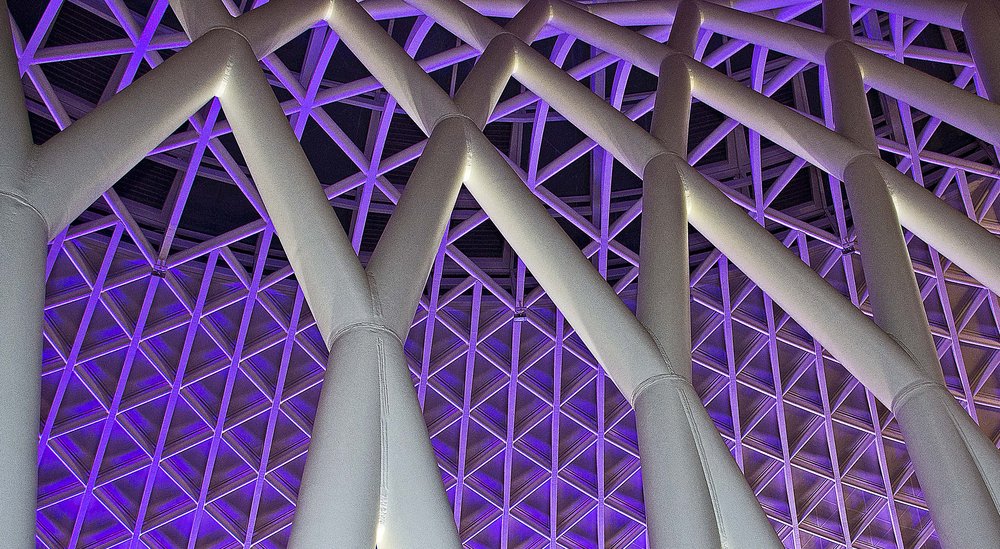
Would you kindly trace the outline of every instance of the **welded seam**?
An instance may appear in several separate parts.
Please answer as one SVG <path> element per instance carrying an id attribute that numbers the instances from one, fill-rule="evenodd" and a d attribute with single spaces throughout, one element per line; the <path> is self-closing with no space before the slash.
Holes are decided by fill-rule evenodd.
<path id="1" fill-rule="evenodd" d="M 460 119 L 464 119 L 471 123 L 478 128 L 474 120 L 470 116 L 460 111 L 456 110 L 454 111 L 445 113 L 438 117 L 431 125 L 430 133 L 433 134 L 434 130 L 444 121 L 455 118 Z"/>
<path id="2" fill-rule="evenodd" d="M 366 278 L 368 283 L 369 297 L 371 305 L 371 312 L 373 318 L 384 326 L 382 306 L 378 290 L 378 283 L 375 276 L 365 271 Z M 399 339 L 398 335 L 395 339 Z"/>
<path id="3" fill-rule="evenodd" d="M 653 341 L 658 351 L 665 364 L 664 365 L 668 371 L 668 375 L 677 375 L 664 346 L 662 345 L 658 336 L 651 331 L 644 325 L 643 328 Z"/>
<path id="4" fill-rule="evenodd" d="M 954 414 L 955 412 L 950 402 L 944 401 L 945 411 L 949 420 L 955 428 L 987 489 L 996 507 L 1000 511 L 1000 486 L 996 486 L 982 466 L 981 462 L 972 450 L 966 435 Z M 924 389 L 930 390 L 930 398 L 949 399 L 955 400 L 947 388 L 934 381 L 926 380 L 919 380 L 908 385 L 894 397 L 890 409 L 895 413 L 917 394 L 923 394 Z"/>
<path id="5" fill-rule="evenodd" d="M 701 402 L 692 403 L 690 398 L 679 384 L 689 385 L 688 380 L 676 373 L 665 373 L 652 376 L 638 386 L 634 392 L 632 403 L 634 409 L 636 400 L 647 390 L 658 383 L 669 383 L 680 398 L 684 411 L 690 433 L 694 442 L 707 487 L 709 491 L 721 544 L 724 548 L 728 546 L 726 542 L 727 536 L 722 510 L 719 504 L 714 481 L 710 466 L 705 460 L 706 450 L 702 435 L 697 428 L 692 412 L 693 406 L 703 406 Z"/>
<path id="6" fill-rule="evenodd" d="M 672 371 L 654 375 L 641 382 L 631 394 L 630 402 L 633 406 L 640 396 L 648 389 L 652 386 L 661 382 L 668 382 L 688 384 L 688 380 L 682 376 Z"/>
<path id="7" fill-rule="evenodd" d="M 397 333 L 380 323 L 373 321 L 360 321 L 345 325 L 337 330 L 331 337 L 328 346 L 331 350 L 335 345 L 339 339 L 351 333 L 358 331 L 366 331 L 374 333 L 385 333 L 389 334 L 402 345 L 403 341 Z"/>
<path id="8" fill-rule="evenodd" d="M 244 39 L 251 47 L 251 51 L 253 51 L 253 45 L 250 39 L 241 31 L 233 27 L 228 25 L 215 25 L 207 29 L 202 35 L 203 36 L 209 33 L 214 30 L 224 30 L 229 31 L 236 34 Z"/>
<path id="9" fill-rule="evenodd" d="M 656 142 L 660 143 L 658 150 L 643 163 L 642 173 L 645 174 L 649 169 L 650 164 L 659 158 L 665 156 L 670 158 L 676 162 L 677 161 L 683 162 L 685 165 L 690 166 L 688 162 L 687 158 L 683 157 L 675 152 L 668 150 L 658 138 Z M 683 183 L 684 180 L 683 172 L 680 170 L 675 170 Z"/>
<path id="10" fill-rule="evenodd" d="M 706 453 L 701 435 L 695 424 L 692 412 L 693 406 L 704 406 L 700 401 L 695 404 L 691 403 L 689 398 L 683 390 L 676 389 L 684 406 L 685 415 L 698 455 L 699 460 L 710 496 L 716 520 L 716 526 L 720 539 L 720 546 L 725 547 L 729 546 L 726 542 L 727 537 L 726 528 L 723 519 L 723 514 L 718 502 L 717 493 L 710 466 L 706 462 L 705 457 Z"/>
<path id="11" fill-rule="evenodd" d="M 215 95 L 221 99 L 228 89 L 230 79 L 237 69 L 245 68 L 239 64 L 245 59 L 239 56 L 239 52 L 234 50 L 227 55 L 225 69 L 224 67 L 219 89 Z M 227 31 L 241 38 L 246 43 L 250 55 L 255 61 L 259 61 L 256 56 L 252 43 L 248 37 L 238 30 L 230 26 L 222 25 L 212 26 L 201 36 L 203 37 L 214 31 Z M 255 67 L 250 67 L 260 71 L 259 63 L 254 63 Z"/>
<path id="12" fill-rule="evenodd" d="M 971 448 L 969 440 L 954 414 L 955 414 L 954 406 L 949 402 L 945 402 L 945 409 L 949 419 L 954 426 L 979 474 L 983 481 L 995 507 L 1000 511 L 1000 487 L 997 487 L 983 467 L 981 461 L 976 454 Z M 942 387 L 940 387 L 946 394 L 938 394 L 938 398 L 945 398 L 954 400 L 950 393 Z M 975 404 L 970 402 L 970 406 Z"/>
<path id="13" fill-rule="evenodd" d="M 389 404 L 385 370 L 386 364 L 384 346 L 382 338 L 376 335 L 376 340 L 378 363 L 378 375 L 380 416 L 379 420 L 380 430 L 380 478 L 378 522 L 379 527 L 384 524 L 388 511 L 388 487 L 389 477 L 388 456 L 389 450 L 387 424 L 388 424 Z"/>
<path id="14" fill-rule="evenodd" d="M 47 235 L 50 230 L 49 224 L 45 217 L 36 207 L 19 195 L 6 191 L 0 191 L 0 197 L 6 197 L 19 204 L 26 207 L 38 216 L 47 230 Z"/>
<path id="15" fill-rule="evenodd" d="M 389 455 L 388 428 L 389 401 L 386 378 L 386 366 L 384 342 L 379 332 L 389 332 L 402 345 L 401 337 L 386 326 L 382 317 L 382 307 L 378 290 L 378 285 L 374 276 L 366 272 L 372 316 L 380 328 L 376 333 L 377 358 L 378 358 L 377 370 L 379 399 L 380 451 L 380 472 L 379 507 L 377 523 L 379 528 L 384 524 L 388 511 Z"/>
<path id="16" fill-rule="evenodd" d="M 893 396 L 889 406 L 891 410 L 895 411 L 897 407 L 904 405 L 907 400 L 912 397 L 913 393 L 926 386 L 935 387 L 943 387 L 941 382 L 926 377 L 922 369 L 914 356 L 903 342 L 898 339 L 895 335 L 884 330 L 875 324 L 887 337 L 893 341 L 900 350 L 904 353 L 913 369 L 918 372 L 916 380 L 906 385 Z"/>
<path id="17" fill-rule="evenodd" d="M 941 388 L 937 382 L 927 379 L 920 379 L 904 386 L 892 399 L 888 406 L 894 413 L 903 406 L 917 393 L 926 388 Z"/>

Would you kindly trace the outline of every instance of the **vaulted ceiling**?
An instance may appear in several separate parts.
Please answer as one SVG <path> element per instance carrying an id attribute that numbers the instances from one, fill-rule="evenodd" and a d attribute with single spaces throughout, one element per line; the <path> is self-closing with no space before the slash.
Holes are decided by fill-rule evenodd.
<path id="1" fill-rule="evenodd" d="M 46 547 L 186 546 L 195 527 L 198 547 L 285 546 L 326 362 L 326 351 L 219 105 L 214 101 L 190 119 L 50 244 L 46 310 L 38 537 Z M 449 497 L 461 491 L 460 532 L 468 547 L 598 546 L 646 547 L 641 475 L 632 410 L 475 201 L 463 190 L 406 344 L 407 357 Z M 691 229 L 694 385 L 782 539 L 788 547 L 937 547 L 936 535 L 893 415 L 705 239 Z M 327 27 L 315 27 L 265 58 L 261 64 L 362 262 L 371 254 L 425 142 L 425 136 Z M 42 143 L 189 43 L 165 0 L 26 0 L 9 3 L 35 142 Z M 512 81 L 485 133 L 630 306 L 634 305 L 638 260 L 641 182 L 533 94 Z M 870 310 L 850 213 L 838 181 L 702 103 L 692 105 L 690 161 L 844 295 Z M 910 251 L 948 386 L 994 443 L 1000 440 L 1000 302 L 985 288 L 909 233 Z M 999 169 L 994 148 L 885 94 L 867 95 L 882 157 L 994 232 L 1000 232 L 996 200 Z M 856 6 L 857 42 L 963 88 L 976 91 L 975 69 L 961 32 Z M 824 121 L 819 66 L 715 34 L 701 55 L 702 62 L 798 111 Z M 533 46 L 648 129 L 656 78 L 579 40 L 551 32 Z M 423 14 L 379 22 L 451 94 L 468 74 L 478 54 Z M 809 0 L 776 10 L 769 15 L 809 27 L 821 26 L 818 2 Z M 156 28 L 151 41 L 138 40 L 143 28 Z"/>

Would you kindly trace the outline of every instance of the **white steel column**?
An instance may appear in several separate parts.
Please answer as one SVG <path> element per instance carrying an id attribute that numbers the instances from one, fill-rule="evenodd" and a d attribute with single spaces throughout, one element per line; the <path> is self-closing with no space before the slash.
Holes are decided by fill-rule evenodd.
<path id="1" fill-rule="evenodd" d="M 792 256 L 787 250 L 748 219 L 727 199 L 711 187 L 695 170 L 686 169 L 692 221 L 711 240 L 850 368 L 884 402 L 892 402 L 894 396 L 907 387 L 915 365 L 907 353 L 803 265 L 797 266 L 797 261 L 779 258 Z M 576 91 L 562 71 L 555 71 L 528 49 L 518 56 L 518 78 L 620 158 L 635 171 L 641 162 L 628 160 L 631 155 L 655 154 L 655 147 L 648 146 L 640 139 L 628 139 L 614 130 L 628 128 L 628 122 L 617 123 L 607 105 Z M 739 118 L 749 115 L 759 119 L 764 131 L 781 136 L 779 141 L 792 141 L 793 129 L 819 133 L 823 131 L 810 125 L 775 126 L 761 118 L 763 111 L 774 111 L 780 121 L 795 119 L 771 108 L 764 101 L 756 100 L 746 105 L 757 110 L 737 115 L 740 96 L 748 96 L 738 84 L 714 75 L 699 83 L 703 92 L 715 94 L 712 106 L 719 105 Z M 821 165 L 846 167 L 858 154 L 846 142 L 831 151 L 814 150 Z M 990 470 L 993 452 L 976 452 L 980 465 Z M 880 367 L 872 368 L 872 356 L 882 357 Z M 975 439 L 975 430 L 962 429 L 963 433 Z M 982 450 L 983 443 L 976 442 L 971 445 Z M 701 70 L 694 80 L 706 73 L 713 71 Z M 857 337 L 847 334 L 858 329 Z M 596 113 L 607 109 L 607 115 Z M 728 210 L 729 216 L 719 215 Z"/>
<path id="2" fill-rule="evenodd" d="M 44 218 L 19 196 L 17 189 L 24 176 L 24 170 L 33 145 L 11 35 L 6 0 L 0 0 L 0 99 L 0 264 L 0 366 L 0 402 L 4 403 L 0 411 L 0 486 L 4 486 L 4 497 L 0 498 L 0 526 L 7 544 L 18 547 L 35 547 L 35 524 L 38 432 L 42 346 L 42 314 L 44 303 L 45 244 L 48 239 L 48 229 Z"/>
<path id="3" fill-rule="evenodd" d="M 690 77 L 679 53 L 665 59 L 661 65 L 653 112 L 652 133 L 663 145 L 668 153 L 655 156 L 644 168 L 637 305 L 637 317 L 649 332 L 676 374 L 684 379 L 668 376 L 654 377 L 634 400 L 649 545 L 653 548 L 668 547 L 679 544 L 692 547 L 718 547 L 722 545 L 725 521 L 718 514 L 714 500 L 718 495 L 716 486 L 722 479 L 712 475 L 703 460 L 704 436 L 718 437 L 711 433 L 703 433 L 693 424 L 692 411 L 702 407 L 700 400 L 687 388 L 691 381 L 691 337 L 687 207 L 680 173 L 675 164 L 686 158 L 691 101 Z M 693 2 L 683 2 L 671 28 L 669 43 L 680 52 L 692 56 L 701 24 L 701 12 Z M 744 489 L 744 502 L 749 513 L 758 514 L 760 508 L 752 493 Z M 738 485 L 747 486 L 742 478 L 727 479 Z"/>
<path id="4" fill-rule="evenodd" d="M 828 312 L 835 318 L 845 314 L 858 316 L 835 302 L 844 300 L 831 289 L 817 286 L 810 297 L 787 291 L 794 286 L 789 277 L 792 268 L 798 270 L 797 260 L 781 271 L 765 261 L 763 253 L 745 255 L 738 249 L 731 253 L 723 249 L 735 243 L 763 239 L 760 230 L 734 215 L 729 224 L 747 225 L 744 233 L 733 233 L 721 226 L 697 227 L 729 257 L 744 256 L 748 264 L 739 266 L 773 297 L 791 300 L 781 305 L 818 338 L 836 355 L 882 401 L 888 403 L 913 380 L 912 372 L 920 370 L 906 352 L 881 330 L 876 330 L 882 343 L 871 351 L 888 359 L 881 371 L 856 351 L 871 342 L 850 341 L 845 330 L 872 331 L 861 322 L 838 330 L 816 315 L 820 309 L 800 308 L 798 302 L 808 299 L 832 300 Z M 693 95 L 841 179 L 856 158 L 871 155 L 849 140 L 692 60 L 688 65 L 691 74 Z M 940 231 L 927 241 L 946 250 L 955 261 L 992 288 L 1000 279 L 1000 254 L 991 253 L 1000 246 L 1000 239 L 881 161 L 878 168 L 889 187 L 903 223 L 915 222 L 914 232 L 922 237 L 932 227 Z M 569 118 L 587 129 L 589 135 L 624 159 L 630 154 L 647 154 L 651 148 L 636 134 L 631 150 L 622 145 L 629 140 L 608 130 L 619 127 L 623 133 L 636 131 L 626 122 L 616 124 L 607 119 L 595 124 L 581 104 L 590 100 L 590 110 L 609 108 L 578 93 L 570 102 L 567 82 L 561 86 L 554 82 L 566 79 L 543 64 L 535 64 L 536 70 L 548 74 L 544 79 L 527 70 L 522 72 L 533 79 L 536 91 L 548 98 Z M 606 22 L 592 21 L 594 17 L 576 9 L 573 15 L 555 22 L 583 32 L 586 24 L 594 24 L 601 32 L 595 33 L 600 47 L 653 71 L 655 57 L 671 55 L 672 49 Z M 702 213 L 712 217 L 729 207 L 722 204 L 709 185 L 696 170 L 685 168 L 690 175 L 688 188 L 689 214 L 694 225 Z M 749 31 L 738 23 L 766 22 L 766 30 L 777 32 L 784 28 L 773 21 L 700 2 L 708 26 L 708 14 L 711 9 L 714 26 L 724 26 L 728 33 L 743 35 Z M 955 93 L 931 87 L 964 106 L 954 117 L 967 124 L 979 124 L 968 111 L 994 115 L 997 107 L 967 92 Z M 808 45 L 812 32 L 788 26 L 795 44 L 789 44 L 789 37 L 765 36 L 769 43 L 815 57 L 815 46 Z M 984 437 L 962 427 L 971 438 L 969 446 L 981 467 L 992 464 L 997 452 L 984 450 Z M 890 70 L 908 82 L 921 83 L 927 76 L 894 62 Z M 863 68 L 883 67 L 885 59 L 856 46 L 852 50 L 857 56 L 864 52 L 867 58 L 858 62 Z M 836 39 L 826 37 L 817 42 L 825 48 L 837 45 Z M 702 199 L 716 210 L 696 204 Z M 624 161 L 634 172 L 637 166 Z M 870 57 L 881 58 L 876 64 Z M 877 80 L 888 80 L 880 74 Z"/>
<path id="5" fill-rule="evenodd" d="M 469 160 L 466 144 L 470 135 L 479 134 L 506 85 L 511 57 L 501 58 L 480 58 L 456 94 L 453 107 L 454 115 L 442 119 L 435 128 L 407 183 L 406 188 L 368 264 L 368 270 L 387 326 L 403 340 L 407 336 L 414 312 L 449 221 L 466 173 Z M 387 369 L 388 419 L 386 425 L 389 448 L 385 520 L 379 546 L 391 548 L 460 546 L 459 540 L 431 539 L 426 532 L 445 528 L 427 526 L 447 524 L 454 533 L 453 514 L 446 501 L 428 501 L 432 497 L 443 493 L 436 457 L 429 443 L 426 428 L 400 346 L 399 367 Z M 520 23 L 524 18 L 512 20 L 508 26 L 527 40 L 532 40 L 539 28 Z M 400 64 L 410 64 L 409 60 L 399 59 Z M 414 81 L 426 80 L 418 75 Z"/>
<path id="6" fill-rule="evenodd" d="M 674 22 L 668 43 L 679 51 L 677 55 L 669 56 L 661 63 L 650 132 L 663 146 L 667 153 L 656 156 L 644 169 L 643 197 L 637 306 L 637 316 L 670 359 L 679 375 L 691 380 L 690 348 L 691 344 L 689 270 L 686 203 L 681 178 L 672 163 L 686 158 L 691 104 L 691 84 L 686 65 L 680 57 L 693 54 L 701 22 L 700 10 L 695 3 L 684 2 Z"/>
<path id="7" fill-rule="evenodd" d="M 0 191 L 0 304 L 0 324 L 0 372 L 4 380 L 0 385 L 0 402 L 4 403 L 0 418 L 0 485 L 4 486 L 4 497 L 0 499 L 0 526 L 3 530 L 5 543 L 12 547 L 35 547 L 36 488 L 42 345 L 42 317 L 45 295 L 45 268 L 47 229 L 43 219 L 30 206 L 13 196 Z M 0 174 L 0 185 L 7 186 L 9 173 Z M 13 100 L 22 101 L 16 95 Z"/>
<path id="8" fill-rule="evenodd" d="M 4 130 L 0 150 L 0 323 L 0 365 L 5 381 L 0 387 L 0 399 L 5 403 L 0 412 L 0 483 L 5 490 L 0 502 L 0 520 L 6 544 L 15 547 L 35 547 L 37 453 L 45 276 L 45 243 L 79 215 L 209 98 L 216 88 L 226 63 L 216 53 L 227 48 L 225 38 L 215 34 L 189 47 L 39 147 L 32 144 L 16 60 L 12 48 L 6 2 L 0 1 L 0 36 L 6 37 L 0 45 L 0 113 Z"/>
<path id="9" fill-rule="evenodd" d="M 226 52 L 230 62 L 227 78 L 217 93 L 270 216 L 303 289 L 319 329 L 330 352 L 325 387 L 321 393 L 309 453 L 320 458 L 307 461 L 296 511 L 300 519 L 293 526 L 293 544 L 301 540 L 298 525 L 310 525 L 304 540 L 306 547 L 327 543 L 337 546 L 374 546 L 380 514 L 383 436 L 381 408 L 386 404 L 381 391 L 385 359 L 384 332 L 364 329 L 371 311 L 367 279 L 287 121 L 261 71 L 256 58 L 245 38 L 235 29 L 230 15 L 177 0 L 171 3 L 184 21 L 199 23 L 186 29 L 193 40 L 201 38 L 197 33 L 210 28 L 233 37 L 233 46 Z"/>
<path id="10" fill-rule="evenodd" d="M 699 63 L 691 63 L 690 68 L 695 97 L 833 175 L 840 178 L 854 157 L 868 152 L 824 127 L 749 89 L 728 77 Z M 944 204 L 931 193 L 883 162 L 879 165 L 897 207 L 901 223 L 996 293 L 1000 290 L 1000 239 L 972 220 Z M 866 83 L 881 91 L 905 100 L 912 106 L 993 144 L 1000 144 L 1000 106 L 938 79 L 864 48 L 850 44 Z M 698 1 L 708 29 L 823 65 L 827 49 L 839 41 L 828 35 L 709 2 Z M 594 16 L 578 9 L 564 11 L 567 19 L 558 24 L 570 31 L 582 29 L 581 24 L 599 28 L 601 32 L 589 32 L 588 37 L 594 44 L 654 73 L 670 48 L 608 21 L 592 22 Z M 635 11 L 647 13 L 654 24 L 670 20 L 662 4 L 654 0 L 638 0 Z M 948 1 L 938 13 L 955 27 L 961 16 L 950 12 L 958 4 Z M 937 3 L 921 0 L 907 8 L 924 13 Z M 864 0 L 868 3 L 885 0 Z"/>
<path id="11" fill-rule="evenodd" d="M 408 326 L 406 319 L 383 319 L 376 275 L 364 273 L 291 130 L 247 45 L 222 97 L 224 107 L 268 209 L 330 349 L 330 364 L 318 411 L 292 532 L 292 546 L 374 546 L 383 530 L 387 533 L 383 547 L 460 547 L 403 354 L 401 335 L 387 326 Z M 372 37 L 385 36 L 379 27 L 376 35 L 364 27 L 375 24 L 354 2 L 342 5 L 347 13 L 323 14 L 340 27 L 345 26 Z M 433 132 L 428 152 L 444 147 L 452 152 L 464 142 L 464 133 L 445 126 L 440 133 Z M 430 266 L 420 278 L 393 290 L 413 298 L 409 306 L 395 302 L 410 318 Z M 372 54 L 390 58 L 405 55 L 395 43 L 373 40 Z M 443 177 L 456 190 L 465 166 L 461 154 L 451 162 L 452 173 Z M 455 199 L 445 193 L 442 206 L 445 220 Z M 388 525 L 399 523 L 407 536 L 393 536 Z M 387 87 L 407 104 L 396 80 Z M 422 252 L 433 257 L 440 235 Z M 409 226 L 409 232 L 434 234 L 429 228 Z M 383 80 L 393 80 L 386 71 L 374 70 Z M 353 44 L 361 57 L 363 45 Z M 337 28 L 342 37 L 352 35 Z M 426 198 L 418 195 L 408 201 Z"/>
<path id="12" fill-rule="evenodd" d="M 544 208 L 485 138 L 480 135 L 471 145 L 474 156 L 467 182 L 470 191 L 571 324 L 625 396 L 637 406 L 646 391 L 652 391 L 649 402 L 658 402 L 657 396 L 664 397 L 666 406 L 650 408 L 649 416 L 664 433 L 681 433 L 689 455 L 695 450 L 702 455 L 701 467 L 716 478 L 711 484 L 719 515 L 742 521 L 718 533 L 722 542 L 741 547 L 780 547 L 773 530 L 759 507 L 716 428 L 687 380 L 674 372 L 661 354 L 652 338 Z M 700 490 L 696 476 L 673 487 L 679 492 L 663 491 L 655 479 L 646 480 L 643 485 L 652 488 L 651 501 L 660 496 L 668 498 L 664 508 L 674 509 L 681 490 L 691 490 L 693 496 Z M 704 539 L 704 533 L 698 533 L 695 539 Z"/>
<path id="13" fill-rule="evenodd" d="M 872 123 L 860 70 L 850 48 L 844 43 L 835 43 L 827 49 L 826 63 L 833 115 L 837 131 L 866 152 L 853 158 L 844 170 L 843 178 L 848 195 L 852 216 L 858 233 L 864 271 L 876 323 L 904 347 L 920 367 L 920 372 L 914 372 L 916 379 L 931 379 L 943 382 L 941 370 L 907 249 L 892 200 L 878 167 L 880 163 Z M 829 34 L 847 42 L 851 41 L 851 22 L 848 0 L 825 0 L 823 5 L 824 23 Z"/>
<path id="14" fill-rule="evenodd" d="M 827 33 L 841 41 L 827 49 L 826 65 L 836 131 L 871 153 L 857 156 L 844 171 L 844 180 L 853 219 L 858 232 L 863 268 L 876 324 L 894 338 L 910 355 L 917 367 L 907 371 L 908 385 L 894 395 L 890 404 L 895 413 L 943 545 L 951 547 L 1000 546 L 1000 514 L 987 486 L 989 475 L 997 474 L 995 448 L 979 460 L 963 439 L 960 424 L 971 422 L 944 386 L 944 379 L 895 208 L 882 172 L 860 69 L 848 43 L 853 40 L 851 13 L 848 0 L 825 0 L 823 6 L 824 23 Z"/>
<path id="15" fill-rule="evenodd" d="M 772 528 L 689 381 L 675 370 L 670 354 L 680 355 L 681 372 L 690 375 L 690 335 L 669 334 L 668 355 L 630 312 L 483 136 L 478 134 L 470 145 L 474 155 L 467 182 L 474 196 L 602 364 L 612 379 L 636 407 L 644 469 L 644 491 L 647 507 L 661 518 L 652 520 L 651 542 L 653 547 L 669 546 L 680 540 L 691 546 L 780 546 Z M 521 61 L 531 55 L 532 68 L 547 62 L 514 37 L 502 33 L 494 24 L 454 2 L 421 3 L 420 7 L 471 43 L 488 45 L 483 57 L 493 58 L 497 50 L 515 53 L 519 74 Z M 668 314 L 687 317 L 687 261 L 676 263 L 678 250 L 686 259 L 686 232 L 681 214 L 681 243 L 668 249 L 671 265 L 662 273 L 654 269 L 655 278 L 665 276 L 673 294 L 666 296 L 670 307 L 678 306 L 683 309 Z M 669 186 L 672 173 L 674 189 L 681 189 L 674 155 L 668 153 L 649 163 L 650 183 Z M 560 91 L 572 92 L 559 103 L 585 109 L 589 101 L 602 101 L 575 82 Z M 580 127 L 586 131 L 611 132 L 616 120 L 593 108 L 587 114 L 596 117 Z M 661 206 L 682 213 L 684 200 L 670 204 L 670 187 Z M 662 295 L 644 305 L 660 313 Z M 551 6 L 549 2 L 537 2 L 530 7 L 546 15 L 538 5 Z M 666 219 L 667 227 L 676 225 L 676 219 Z M 692 497 L 699 510 L 691 514 Z M 637 157 L 626 155 L 626 164 Z"/>
<path id="16" fill-rule="evenodd" d="M 406 335 L 467 169 L 466 141 L 468 132 L 479 132 L 422 69 L 398 47 L 356 2 L 334 2 L 326 18 L 330 25 L 424 131 L 431 137 L 411 177 L 406 190 L 369 263 L 373 302 L 378 308 L 378 318 L 402 340 Z M 400 344 L 397 358 L 386 368 L 386 385 L 388 408 L 384 410 L 387 459 L 384 477 L 384 525 L 380 546 L 395 548 L 461 547 L 452 511 L 442 488 L 440 474 Z M 485 89 L 477 87 L 469 91 L 489 95 L 490 84 Z"/>
<path id="17" fill-rule="evenodd" d="M 371 323 L 368 281 L 343 231 L 289 125 L 247 44 L 234 54 L 234 71 L 219 97 L 262 198 L 330 352 L 298 500 L 291 545 L 361 547 L 374 545 L 380 512 L 384 449 L 381 409 L 386 405 L 382 392 L 387 336 Z"/>
<path id="18" fill-rule="evenodd" d="M 441 476 L 403 351 L 402 341 L 407 337 L 414 313 L 460 188 L 466 165 L 465 150 L 466 120 L 447 117 L 436 126 L 408 181 L 406 189 L 368 265 L 372 295 L 381 323 L 397 337 L 390 342 L 384 376 L 386 405 L 382 411 L 386 444 L 383 515 L 379 546 L 390 548 L 452 547 L 456 549 L 461 546 L 451 508 L 442 486 Z"/>
<path id="19" fill-rule="evenodd" d="M 302 19 L 288 18 L 283 26 L 300 29 L 311 17 L 322 16 L 431 137 L 402 201 L 372 259 L 366 281 L 359 281 L 357 261 L 291 133 L 247 46 L 233 53 L 233 71 L 220 97 L 280 237 L 286 238 L 285 247 L 331 351 L 330 386 L 323 394 L 293 532 L 293 545 L 311 546 L 322 541 L 349 546 L 363 545 L 382 534 L 382 545 L 391 547 L 460 546 L 449 511 L 440 478 L 405 363 L 401 345 L 466 170 L 466 157 L 460 153 L 469 130 L 482 135 L 430 79 L 355 2 L 332 2 L 320 13 L 315 9 L 294 10 Z M 188 9 L 187 19 L 198 18 L 204 28 L 227 27 L 252 41 L 257 54 L 264 53 L 286 29 L 261 27 L 260 17 L 234 20 L 225 15 L 200 15 Z M 483 123 L 505 84 L 489 74 L 466 94 L 477 101 L 469 107 Z M 532 25 L 515 24 L 527 37 L 538 31 Z M 369 331 L 374 340 L 342 342 Z M 360 445 L 342 432 L 366 434 Z M 342 360 L 372 364 L 354 368 L 340 364 Z M 401 262 L 416 263 L 417 270 L 401 268 Z M 331 263 L 344 266 L 329 277 Z M 266 141 L 257 137 L 269 132 L 278 134 Z M 286 151 L 291 158 L 280 157 L 273 149 Z M 366 413 L 358 405 L 378 406 Z M 360 502 L 348 496 L 356 493 L 364 494 Z M 360 425 L 374 418 L 378 425 Z M 321 220 L 317 239 L 315 220 Z M 280 2 L 268 4 L 277 11 Z M 489 70 L 488 63 L 475 74 Z"/>
<path id="20" fill-rule="evenodd" d="M 39 148 L 32 145 L 12 45 L 0 45 L 0 115 L 4 133 L 0 156 L 0 367 L 7 382 L 0 390 L 0 482 L 8 491 L 0 501 L 0 523 L 15 546 L 33 546 L 45 241 L 67 225 L 208 99 L 218 95 L 331 354 L 292 532 L 292 547 L 372 547 L 391 547 L 461 547 L 401 346 L 463 181 L 637 411 L 650 544 L 657 549 L 680 541 L 695 546 L 780 546 L 773 530 L 690 383 L 690 326 L 686 224 L 690 222 L 819 341 L 896 414 L 944 545 L 951 547 L 1000 546 L 1000 454 L 946 390 L 899 224 L 911 230 L 994 291 L 1000 288 L 1000 240 L 879 159 L 864 96 L 865 82 L 995 144 L 1000 143 L 1000 107 L 851 43 L 848 0 L 825 1 L 826 35 L 699 0 L 637 2 L 582 9 L 558 0 L 534 0 L 504 29 L 456 0 L 409 0 L 484 55 L 453 102 L 354 0 L 275 0 L 234 19 L 221 2 L 171 1 L 193 43 Z M 326 21 L 430 139 L 367 270 L 361 267 L 256 60 L 322 19 Z M 633 315 L 480 131 L 512 74 L 644 180 L 638 311 Z M 685 161 L 691 94 L 847 183 L 877 326 Z M 838 135 L 693 60 L 691 56 L 699 25 L 828 66 Z M 549 22 L 660 77 L 651 136 L 526 44 Z M 1000 96 L 1000 48 L 992 38 L 999 16 L 987 0 L 913 1 L 905 9 L 967 32 L 974 60 L 990 98 Z M 595 16 L 595 12 L 640 25 L 648 14 L 674 23 L 669 47 Z M 492 6 L 493 14 L 511 14 L 525 2 L 510 0 Z M 365 3 L 385 13 L 408 9 L 398 1 Z M 787 5 L 785 1 L 751 0 L 741 5 L 762 9 Z M 883 5 L 889 0 L 857 0 L 860 5 Z"/>

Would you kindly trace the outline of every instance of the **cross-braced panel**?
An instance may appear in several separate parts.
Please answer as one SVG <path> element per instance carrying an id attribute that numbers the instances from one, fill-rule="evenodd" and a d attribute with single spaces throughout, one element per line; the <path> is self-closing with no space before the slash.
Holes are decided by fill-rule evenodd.
<path id="1" fill-rule="evenodd" d="M 37 535 L 45 547 L 284 547 L 287 543 L 328 354 L 218 100 L 212 100 L 49 244 Z M 404 349 L 461 537 L 467 547 L 644 547 L 646 530 L 636 424 L 632 409 L 470 193 L 461 192 Z M 895 418 L 875 397 L 703 236 L 690 233 L 694 386 L 782 541 L 789 547 L 937 547 L 937 536 Z M 419 128 L 329 27 L 312 28 L 262 60 L 262 67 L 360 260 L 367 262 L 427 141 Z M 12 4 L 16 45 L 35 141 L 42 143 L 190 44 L 166 1 L 54 1 Z M 483 132 L 630 308 L 636 302 L 642 182 L 531 91 L 512 80 Z M 839 180 L 698 100 L 692 106 L 688 161 L 821 276 L 868 314 L 871 310 L 850 208 Z M 904 234 L 948 388 L 995 445 L 1000 438 L 1000 306 L 997 296 L 911 233 Z M 996 234 L 999 166 L 994 146 L 884 93 L 871 90 L 868 97 L 880 157 Z M 833 126 L 824 69 L 813 62 L 705 30 L 696 57 L 705 65 L 808 117 Z M 962 32 L 859 4 L 853 7 L 855 42 L 962 88 L 986 95 Z M 648 131 L 657 78 L 575 36 L 546 26 L 533 47 Z M 382 26 L 451 96 L 460 88 L 480 53 L 421 13 L 402 4 L 375 13 Z M 763 16 L 809 29 L 822 30 L 819 3 L 778 1 Z M 509 19 L 523 3 L 474 4 L 487 15 Z M 657 23 L 639 32 L 664 42 L 670 27 Z M 250 11 L 258 3 L 228 3 L 232 12 Z"/>

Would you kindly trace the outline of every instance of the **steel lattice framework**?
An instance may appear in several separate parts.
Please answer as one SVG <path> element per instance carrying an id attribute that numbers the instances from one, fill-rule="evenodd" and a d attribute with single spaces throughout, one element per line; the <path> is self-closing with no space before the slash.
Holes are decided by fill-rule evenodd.
<path id="1" fill-rule="evenodd" d="M 2 307 L 0 414 L 0 521 L 10 547 L 113 547 L 394 547 L 766 547 L 1000 547 L 1000 226 L 998 222 L 1000 115 L 999 11 L 988 0 L 775 0 L 602 2 L 437 0 L 196 1 L 48 0 L 31 26 L 0 24 L 14 39 L 0 51 L 0 300 Z M 193 209 L 226 219 L 200 190 L 214 184 L 235 193 L 247 214 L 193 227 Z M 151 167 L 168 170 L 166 198 L 151 206 L 138 192 Z M 494 258 L 476 247 L 492 230 L 509 244 Z M 63 41 L 85 21 L 111 30 Z M 330 162 L 349 175 L 323 180 Z M 111 60 L 102 78 L 85 64 Z"/>

